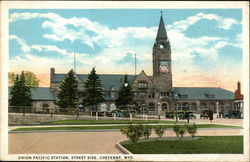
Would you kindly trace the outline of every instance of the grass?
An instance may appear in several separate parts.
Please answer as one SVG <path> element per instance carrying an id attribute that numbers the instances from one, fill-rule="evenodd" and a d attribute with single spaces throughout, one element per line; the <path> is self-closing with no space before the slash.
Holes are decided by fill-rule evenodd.
<path id="1" fill-rule="evenodd" d="M 71 124 L 126 124 L 131 122 L 134 123 L 139 123 L 137 122 L 144 123 L 158 123 L 158 121 L 141 121 L 135 120 L 131 121 L 127 120 L 58 120 L 60 121 L 47 122 L 42 124 L 56 125 Z"/>
<path id="2" fill-rule="evenodd" d="M 123 124 L 132 123 L 130 122 L 135 123 L 139 123 L 137 122 L 144 123 L 158 123 L 175 124 L 176 122 L 177 121 L 164 121 L 150 120 L 146 121 L 140 120 L 135 120 L 131 121 L 127 120 L 58 120 L 60 121 L 55 121 L 43 123 L 41 124 L 52 125 L 63 125 L 72 124 L 70 125 L 77 124 Z M 181 121 L 182 122 L 177 122 L 179 123 L 185 123 Z"/>
<path id="3" fill-rule="evenodd" d="M 118 129 L 118 130 L 122 128 L 126 127 L 126 125 L 119 125 L 115 126 L 109 125 L 105 125 L 107 126 L 67 126 L 49 127 L 30 127 L 18 128 L 11 131 L 42 131 L 59 130 L 66 130 L 64 131 L 71 130 L 96 130 Z M 229 126 L 225 125 L 207 124 L 201 124 L 196 126 L 198 127 L 196 128 L 240 128 L 237 126 Z M 167 128 L 172 129 L 174 125 L 161 125 L 165 128 Z"/>
<path id="4" fill-rule="evenodd" d="M 157 140 L 145 142 L 146 140 L 142 142 L 135 143 L 127 142 L 126 141 L 121 143 L 122 145 L 123 146 L 131 152 L 135 154 L 243 154 L 243 136 L 202 136 L 194 140 L 183 140 L 185 139 L 168 140 L 162 141 L 164 140 Z"/>

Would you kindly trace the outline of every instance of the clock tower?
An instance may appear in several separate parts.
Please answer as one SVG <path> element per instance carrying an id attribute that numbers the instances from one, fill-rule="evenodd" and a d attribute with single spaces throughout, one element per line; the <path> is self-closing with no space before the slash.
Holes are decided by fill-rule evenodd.
<path id="1" fill-rule="evenodd" d="M 161 13 L 160 21 L 157 34 L 153 48 L 153 54 L 152 52 L 153 58 L 153 79 L 158 88 L 156 89 L 158 89 L 170 92 L 172 88 L 172 78 L 171 59 L 171 48 L 170 44 L 165 27 L 162 14 Z"/>

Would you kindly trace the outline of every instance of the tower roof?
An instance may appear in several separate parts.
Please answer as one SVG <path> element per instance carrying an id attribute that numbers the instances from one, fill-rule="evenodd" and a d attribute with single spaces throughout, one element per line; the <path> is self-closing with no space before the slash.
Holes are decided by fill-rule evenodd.
<path id="1" fill-rule="evenodd" d="M 167 39 L 167 35 L 164 23 L 162 15 L 161 16 L 160 21 L 157 34 L 156 39 Z"/>

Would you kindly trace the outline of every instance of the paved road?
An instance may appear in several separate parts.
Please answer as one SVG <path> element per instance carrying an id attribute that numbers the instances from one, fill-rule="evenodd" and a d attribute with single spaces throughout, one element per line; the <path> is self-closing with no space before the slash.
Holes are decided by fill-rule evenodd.
<path id="1" fill-rule="evenodd" d="M 47 133 L 19 133 L 9 134 L 9 153 L 12 154 L 121 154 L 122 152 L 115 147 L 116 143 L 126 140 L 126 137 L 119 132 L 51 132 Z M 198 130 L 197 136 L 198 135 L 243 135 L 243 129 L 221 130 L 215 129 L 213 130 Z M 164 136 L 175 136 L 174 132 L 168 130 Z M 151 137 L 157 137 L 154 133 Z"/>

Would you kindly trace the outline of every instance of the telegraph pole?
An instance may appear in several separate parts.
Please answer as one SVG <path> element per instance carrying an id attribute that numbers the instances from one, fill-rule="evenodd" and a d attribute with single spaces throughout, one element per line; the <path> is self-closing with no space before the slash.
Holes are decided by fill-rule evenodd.
<path id="1" fill-rule="evenodd" d="M 74 71 L 76 74 L 76 70 L 75 67 L 76 69 L 75 64 L 75 51 L 74 53 Z"/>
<path id="2" fill-rule="evenodd" d="M 135 77 L 136 75 L 136 52 L 135 54 Z"/>

